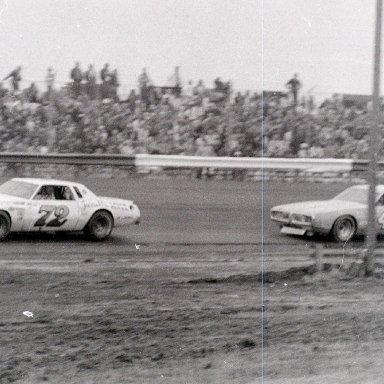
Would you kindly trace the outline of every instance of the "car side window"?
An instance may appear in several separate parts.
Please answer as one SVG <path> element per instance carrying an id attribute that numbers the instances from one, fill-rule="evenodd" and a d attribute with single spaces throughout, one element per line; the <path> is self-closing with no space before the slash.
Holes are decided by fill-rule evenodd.
<path id="1" fill-rule="evenodd" d="M 68 186 L 63 186 L 65 187 L 60 187 L 59 194 L 61 200 L 74 200 L 74 196 L 71 190 Z"/>
<path id="2" fill-rule="evenodd" d="M 36 200 L 54 200 L 56 199 L 54 191 L 55 191 L 55 186 L 51 185 L 45 185 L 41 187 L 37 193 L 34 198 Z"/>
<path id="3" fill-rule="evenodd" d="M 384 194 L 378 199 L 377 204 L 377 205 L 382 206 L 384 205 Z"/>
<path id="4" fill-rule="evenodd" d="M 74 189 L 78 197 L 78 198 L 82 199 L 83 197 L 81 193 L 77 187 L 75 186 L 74 185 Z"/>
<path id="5" fill-rule="evenodd" d="M 40 188 L 40 189 L 34 198 L 36 200 L 74 200 L 74 198 L 73 194 L 71 190 L 68 186 L 59 186 L 49 185 L 45 185 Z"/>

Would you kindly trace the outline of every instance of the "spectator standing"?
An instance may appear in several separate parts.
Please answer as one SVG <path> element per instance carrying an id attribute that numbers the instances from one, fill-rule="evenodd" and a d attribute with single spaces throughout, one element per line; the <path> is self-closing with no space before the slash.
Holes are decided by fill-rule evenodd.
<path id="1" fill-rule="evenodd" d="M 134 89 L 132 89 L 127 99 L 127 101 L 129 108 L 132 113 L 135 112 L 136 105 L 136 101 L 137 99 L 136 94 Z"/>
<path id="2" fill-rule="evenodd" d="M 187 85 L 185 89 L 184 87 L 184 91 L 183 94 L 186 99 L 191 99 L 193 96 L 193 81 L 191 80 L 189 80 Z"/>
<path id="3" fill-rule="evenodd" d="M 96 86 L 97 79 L 97 75 L 93 65 L 91 64 L 90 64 L 85 74 L 86 85 L 87 89 L 87 93 L 90 99 L 92 100 L 96 99 L 97 93 L 97 84 Z"/>
<path id="4" fill-rule="evenodd" d="M 147 109 L 148 109 L 150 102 L 150 88 L 152 84 L 152 83 L 147 73 L 147 72 L 146 68 L 143 68 L 143 70 L 138 79 L 140 94 L 141 101 L 146 105 Z"/>
<path id="5" fill-rule="evenodd" d="M 30 86 L 27 90 L 27 98 L 29 103 L 37 103 L 39 102 L 38 93 L 39 93 L 37 87 L 33 81 Z"/>
<path id="6" fill-rule="evenodd" d="M 21 70 L 22 68 L 23 67 L 19 66 L 11 72 L 8 76 L 6 76 L 3 80 L 11 79 L 11 82 L 13 93 L 18 93 L 19 89 L 19 83 L 21 80 Z"/>
<path id="7" fill-rule="evenodd" d="M 173 94 L 177 97 L 179 97 L 181 95 L 182 89 L 182 83 L 179 70 L 179 66 L 176 66 L 174 70 L 174 71 L 173 75 L 169 78 L 167 82 L 167 86 L 169 86 L 173 88 Z"/>
<path id="8" fill-rule="evenodd" d="M 51 96 L 54 85 L 55 78 L 56 74 L 51 66 L 47 68 L 47 74 L 45 80 L 47 88 L 48 97 L 50 97 Z"/>
<path id="9" fill-rule="evenodd" d="M 298 75 L 299 74 L 295 73 L 292 79 L 289 80 L 286 84 L 287 87 L 292 95 L 294 107 L 295 106 L 297 105 L 298 95 L 299 91 L 302 86 L 302 85 L 299 79 L 298 80 Z"/>
<path id="10" fill-rule="evenodd" d="M 220 77 L 218 77 L 214 80 L 215 90 L 216 91 L 223 91 L 224 85 L 224 83 L 222 82 Z"/>
<path id="11" fill-rule="evenodd" d="M 205 95 L 206 89 L 205 84 L 204 86 L 203 80 L 199 80 L 197 84 L 194 88 L 194 94 L 199 95 L 197 96 L 203 97 Z"/>
<path id="12" fill-rule="evenodd" d="M 100 77 L 102 82 L 101 89 L 101 97 L 102 99 L 109 98 L 110 96 L 110 90 L 112 74 L 111 74 L 108 63 L 105 63 L 105 64 L 101 71 L 100 72 Z"/>
<path id="13" fill-rule="evenodd" d="M 114 69 L 111 75 L 110 88 L 111 86 L 111 94 L 112 98 L 116 101 L 118 101 L 118 93 L 117 91 L 119 86 L 118 75 L 117 69 Z"/>
<path id="14" fill-rule="evenodd" d="M 80 96 L 81 92 L 81 82 L 83 78 L 82 70 L 81 70 L 79 62 L 75 62 L 75 66 L 71 71 L 70 76 L 72 80 L 72 93 L 74 98 L 76 99 Z"/>
<path id="15" fill-rule="evenodd" d="M 109 84 L 111 80 L 111 73 L 109 68 L 109 64 L 107 63 L 105 63 L 105 64 L 101 71 L 100 72 L 100 77 L 102 81 L 103 84 Z"/>

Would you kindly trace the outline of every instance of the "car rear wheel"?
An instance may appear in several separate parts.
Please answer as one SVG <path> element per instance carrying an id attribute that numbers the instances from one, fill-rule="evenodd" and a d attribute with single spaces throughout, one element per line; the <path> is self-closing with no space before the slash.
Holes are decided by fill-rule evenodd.
<path id="1" fill-rule="evenodd" d="M 109 212 L 105 211 L 98 211 L 92 216 L 85 229 L 85 233 L 87 234 L 89 238 L 96 241 L 100 241 L 104 240 L 109 237 L 112 231 L 113 227 L 113 217 Z"/>
<path id="2" fill-rule="evenodd" d="M 11 226 L 11 222 L 9 217 L 8 214 L 2 211 L 0 211 L 0 241 L 4 240 L 9 235 Z"/>
<path id="3" fill-rule="evenodd" d="M 335 240 L 339 242 L 346 242 L 352 239 L 355 234 L 356 234 L 357 228 L 355 220 L 350 216 L 340 216 L 335 222 L 332 229 L 332 233 Z"/>

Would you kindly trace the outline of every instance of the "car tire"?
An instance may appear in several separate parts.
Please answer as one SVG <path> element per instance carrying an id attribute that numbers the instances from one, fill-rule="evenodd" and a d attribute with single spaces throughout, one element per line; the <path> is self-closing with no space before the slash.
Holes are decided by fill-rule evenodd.
<path id="1" fill-rule="evenodd" d="M 101 241 L 107 239 L 110 235 L 112 231 L 114 223 L 112 215 L 106 211 L 99 211 L 94 213 L 87 225 L 85 229 L 86 235 L 92 240 L 97 241 Z"/>
<path id="2" fill-rule="evenodd" d="M 333 225 L 332 230 L 332 234 L 335 240 L 339 242 L 347 242 L 353 238 L 356 233 L 357 229 L 357 226 L 355 221 L 353 217 L 346 215 L 338 218 Z"/>
<path id="3" fill-rule="evenodd" d="M 10 232 L 11 226 L 11 221 L 9 216 L 6 212 L 2 211 L 0 211 L 0 241 L 1 241 L 5 240 L 8 236 Z"/>

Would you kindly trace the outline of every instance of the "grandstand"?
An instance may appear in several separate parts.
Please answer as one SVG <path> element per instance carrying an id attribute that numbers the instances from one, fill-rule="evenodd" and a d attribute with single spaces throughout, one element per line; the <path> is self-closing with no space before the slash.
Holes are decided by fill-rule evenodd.
<path id="1" fill-rule="evenodd" d="M 314 106 L 309 97 L 301 97 L 298 105 L 294 106 L 285 92 L 264 90 L 262 94 L 232 91 L 230 84 L 217 79 L 210 90 L 200 83 L 189 89 L 181 86 L 149 86 L 144 94 L 134 90 L 125 98 L 121 99 L 115 90 L 104 89 L 108 84 L 97 84 L 95 97 L 89 97 L 86 84 L 81 84 L 80 96 L 72 95 L 70 83 L 52 92 L 38 92 L 31 86 L 13 94 L 3 87 L 0 93 L 0 150 L 7 152 L 52 153 L 118 153 L 130 155 L 142 153 L 217 156 L 281 157 L 338 158 L 368 158 L 369 97 L 362 95 L 334 95 L 326 100 L 319 106 Z"/>

